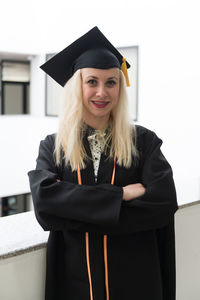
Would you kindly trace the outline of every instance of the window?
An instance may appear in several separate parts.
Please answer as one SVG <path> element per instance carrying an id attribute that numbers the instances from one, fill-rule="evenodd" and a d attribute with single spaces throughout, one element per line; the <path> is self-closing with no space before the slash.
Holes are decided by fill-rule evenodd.
<path id="1" fill-rule="evenodd" d="M 129 47 L 122 47 L 118 48 L 118 49 L 123 56 L 124 56 L 131 66 L 131 67 L 128 71 L 130 83 L 130 87 L 127 88 L 127 93 L 129 101 L 129 107 L 132 118 L 135 121 L 137 121 L 138 115 L 138 55 L 139 49 L 138 51 L 138 46 L 131 46 Z"/>
<path id="2" fill-rule="evenodd" d="M 53 80 L 50 76 L 46 75 L 46 115 L 49 116 L 58 116 L 59 111 L 60 107 L 63 89 L 60 85 Z M 47 54 L 46 59 L 47 60 L 48 60 L 55 55 L 53 54 Z"/>
<path id="3" fill-rule="evenodd" d="M 31 209 L 31 200 L 30 194 L 22 194 L 20 195 L 15 195 L 7 197 L 1 198 L 0 201 L 0 216 L 7 216 L 15 214 L 24 212 L 32 210 Z"/>
<path id="4" fill-rule="evenodd" d="M 130 46 L 132 47 L 127 47 L 117 48 L 120 52 L 126 59 L 130 64 L 131 68 L 128 70 L 131 86 L 127 88 L 127 90 L 129 101 L 129 105 L 132 118 L 136 121 L 137 119 L 138 94 L 138 46 Z M 60 106 L 62 95 L 63 88 L 50 77 L 51 76 L 46 75 L 46 115 L 49 116 L 57 116 L 60 108 Z M 46 57 L 47 61 L 48 60 L 54 55 L 49 53 Z"/>
<path id="5" fill-rule="evenodd" d="M 11 61 L 2 61 L 1 66 L 1 114 L 7 114 L 5 115 L 16 114 L 28 114 L 30 110 L 29 107 L 29 97 L 30 75 L 30 66 L 29 62 Z"/>

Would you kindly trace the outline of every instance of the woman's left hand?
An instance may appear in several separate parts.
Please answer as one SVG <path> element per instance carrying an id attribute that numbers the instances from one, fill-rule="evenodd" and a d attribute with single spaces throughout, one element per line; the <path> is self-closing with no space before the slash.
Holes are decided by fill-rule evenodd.
<path id="1" fill-rule="evenodd" d="M 145 193 L 146 189 L 145 188 L 141 183 L 136 183 L 138 184 L 131 184 L 124 187 L 123 188 L 123 200 L 125 201 L 129 201 L 133 199 L 141 196 Z"/>

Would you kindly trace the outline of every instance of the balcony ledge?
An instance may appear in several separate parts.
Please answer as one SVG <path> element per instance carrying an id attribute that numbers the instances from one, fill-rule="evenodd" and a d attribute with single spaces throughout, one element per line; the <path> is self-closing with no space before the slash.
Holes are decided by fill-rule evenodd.
<path id="1" fill-rule="evenodd" d="M 0 259 L 4 259 L 23 254 L 41 249 L 46 247 L 46 245 L 49 233 L 44 231 L 43 230 L 38 223 L 36 219 L 33 211 L 30 212 L 22 213 L 6 217 L 0 218 L 0 232 L 1 240 L 0 255 Z"/>

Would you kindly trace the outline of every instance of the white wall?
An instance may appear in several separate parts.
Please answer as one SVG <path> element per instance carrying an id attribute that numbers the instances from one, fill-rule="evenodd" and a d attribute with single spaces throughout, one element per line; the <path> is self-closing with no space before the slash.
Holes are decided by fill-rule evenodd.
<path id="1" fill-rule="evenodd" d="M 200 220 L 199 216 L 200 212 L 200 204 L 188 206 L 178 210 L 176 214 L 175 220 L 176 248 L 176 267 L 177 289 L 177 300 L 199 300 L 200 296 L 200 287 L 199 283 L 200 275 Z"/>
<path id="2" fill-rule="evenodd" d="M 33 56 L 31 59 L 31 86 L 30 90 L 31 106 L 31 115 L 0 116 L 0 167 L 0 197 L 24 193 L 26 193 L 30 191 L 27 172 L 35 168 L 36 160 L 40 140 L 45 138 L 46 134 L 54 133 L 57 129 L 58 119 L 51 117 L 45 117 L 45 78 L 43 72 L 39 70 L 39 66 L 44 60 L 44 56 Z"/>
<path id="3" fill-rule="evenodd" d="M 38 154 L 39 141 L 45 137 L 49 133 L 55 132 L 57 127 L 57 120 L 52 118 L 44 118 L 23 116 L 9 117 L 4 117 L 0 119 L 0 134 L 1 138 L 0 161 L 0 197 L 25 193 L 29 192 L 29 186 L 27 172 L 35 167 L 35 161 Z"/>
<path id="4" fill-rule="evenodd" d="M 39 250 L 38 250 L 4 259 L 0 260 L 0 275 L 1 297 L 2 300 L 44 300 L 45 280 L 45 276 L 46 262 L 45 264 L 46 256 L 46 249 L 44 248 Z"/>
<path id="5" fill-rule="evenodd" d="M 0 27 L 5 29 L 1 32 L 0 51 L 8 51 L 38 54 L 47 52 L 58 51 L 97 24 L 114 45 L 119 46 L 139 45 L 139 113 L 138 123 L 148 127 L 156 132 L 164 141 L 163 150 L 173 167 L 178 196 L 179 204 L 200 200 L 200 148 L 199 133 L 200 129 L 199 108 L 200 91 L 199 87 L 200 73 L 200 50 L 199 29 L 200 25 L 198 1 L 193 0 L 189 1 L 173 0 L 166 1 L 154 0 L 150 1 L 144 0 L 125 1 L 118 6 L 116 1 L 103 2 L 96 7 L 87 0 L 78 4 L 74 1 L 70 4 L 62 0 L 47 2 L 27 1 L 12 2 L 12 10 L 6 1 L 1 6 L 7 13 L 1 14 Z M 44 78 L 40 70 L 36 67 L 32 72 L 32 84 L 31 88 L 32 102 L 31 107 L 32 117 L 16 117 L 12 119 L 8 117 L 0 117 L 0 141 L 2 145 L 0 149 L 0 161 L 1 165 L 0 178 L 1 185 L 0 190 L 0 196 L 28 189 L 25 171 L 33 167 L 39 140 L 48 132 L 54 132 L 58 126 L 55 118 L 44 118 Z M 32 56 L 33 65 L 38 67 L 45 57 Z M 24 8 L 23 13 L 14 14 L 19 5 Z M 18 153 L 17 158 L 13 157 L 13 152 Z M 15 137 L 12 143 L 10 137 Z M 9 158 L 5 159 L 5 152 Z M 17 144 L 13 142 L 17 139 Z M 23 157 L 23 162 L 19 160 Z"/>

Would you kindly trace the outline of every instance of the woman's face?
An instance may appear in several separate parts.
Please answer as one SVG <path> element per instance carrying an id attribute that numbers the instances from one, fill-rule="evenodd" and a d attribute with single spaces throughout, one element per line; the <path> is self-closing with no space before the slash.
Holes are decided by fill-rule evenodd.
<path id="1" fill-rule="evenodd" d="M 98 123 L 100 125 L 104 126 L 109 119 L 110 114 L 113 109 L 116 105 L 118 101 L 120 92 L 120 72 L 118 68 L 107 69 L 105 70 L 101 69 L 89 68 L 85 68 L 81 70 L 82 78 L 82 87 L 83 109 L 83 118 L 85 122 L 91 126 Z"/>

